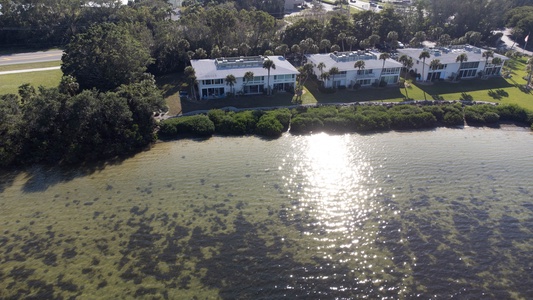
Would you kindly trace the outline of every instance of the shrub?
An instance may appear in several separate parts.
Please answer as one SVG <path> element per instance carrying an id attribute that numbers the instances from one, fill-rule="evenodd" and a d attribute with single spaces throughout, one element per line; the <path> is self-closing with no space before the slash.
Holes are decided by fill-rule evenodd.
<path id="1" fill-rule="evenodd" d="M 451 111 L 447 111 L 444 115 L 443 122 L 446 126 L 457 126 L 464 125 L 464 122 L 463 115 L 460 111 L 456 111 L 450 110 Z"/>
<path id="2" fill-rule="evenodd" d="M 324 130 L 331 132 L 344 133 L 353 131 L 353 127 L 350 118 L 339 116 L 336 117 L 328 118 L 323 121 L 324 126 Z"/>
<path id="3" fill-rule="evenodd" d="M 213 110 L 209 110 L 208 115 L 209 119 L 215 124 L 215 127 L 219 126 L 219 125 L 226 114 L 225 112 L 219 109 L 211 109 Z"/>
<path id="4" fill-rule="evenodd" d="M 165 120 L 161 122 L 160 126 L 159 135 L 163 138 L 175 138 L 181 135 L 207 136 L 211 136 L 215 132 L 215 127 L 213 123 L 207 116 L 203 115 L 197 115 L 195 116 L 189 116 L 170 119 Z"/>
<path id="5" fill-rule="evenodd" d="M 264 114 L 259 120 L 257 124 L 255 129 L 255 133 L 262 136 L 272 137 L 276 137 L 280 136 L 284 131 L 284 127 L 280 121 L 276 117 L 274 114 Z"/>
<path id="6" fill-rule="evenodd" d="M 488 124 L 493 124 L 499 122 L 500 117 L 497 113 L 493 112 L 485 112 L 482 116 L 485 123 Z"/>
<path id="7" fill-rule="evenodd" d="M 531 118 L 531 113 L 515 104 L 508 105 L 499 105 L 495 107 L 495 112 L 500 115 L 500 120 L 503 121 L 517 122 L 520 123 L 531 124 L 533 120 Z"/>
<path id="8" fill-rule="evenodd" d="M 266 114 L 275 116 L 277 120 L 281 123 L 283 127 L 283 131 L 287 131 L 288 128 L 290 124 L 291 117 L 291 113 L 288 109 L 284 108 L 285 109 L 279 109 L 272 111 L 271 111 Z"/>
<path id="9" fill-rule="evenodd" d="M 480 124 L 484 122 L 483 116 L 477 112 L 473 110 L 465 110 L 465 121 L 470 124 Z"/>
<path id="10" fill-rule="evenodd" d="M 428 112 L 434 115 L 438 122 L 442 122 L 443 121 L 444 113 L 443 109 L 440 107 L 436 105 L 426 105 L 428 106 L 423 106 L 422 109 L 423 111 Z"/>
<path id="11" fill-rule="evenodd" d="M 295 116 L 292 121 L 290 132 L 295 133 L 310 133 L 310 132 L 323 130 L 324 126 L 323 122 L 318 118 L 299 116 Z"/>
<path id="12" fill-rule="evenodd" d="M 246 132 L 246 127 L 244 123 L 245 122 L 240 122 L 233 117 L 233 113 L 224 116 L 221 121 L 217 125 L 215 122 L 215 129 L 216 133 L 224 135 L 244 135 Z"/>

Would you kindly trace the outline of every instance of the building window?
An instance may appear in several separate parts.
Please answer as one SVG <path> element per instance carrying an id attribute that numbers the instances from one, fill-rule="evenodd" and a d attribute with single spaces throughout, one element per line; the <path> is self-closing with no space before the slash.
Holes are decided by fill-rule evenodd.
<path id="1" fill-rule="evenodd" d="M 360 70 L 357 70 L 357 75 L 363 75 L 372 74 L 373 72 L 373 70 L 371 69 L 364 69 Z"/>
<path id="2" fill-rule="evenodd" d="M 225 93 L 225 91 L 223 87 L 220 87 L 216 88 L 203 88 L 202 91 L 202 98 L 205 99 L 211 99 L 223 97 Z"/>
<path id="3" fill-rule="evenodd" d="M 217 85 L 224 84 L 224 80 L 222 79 L 213 79 L 211 80 L 203 80 L 203 85 Z"/>

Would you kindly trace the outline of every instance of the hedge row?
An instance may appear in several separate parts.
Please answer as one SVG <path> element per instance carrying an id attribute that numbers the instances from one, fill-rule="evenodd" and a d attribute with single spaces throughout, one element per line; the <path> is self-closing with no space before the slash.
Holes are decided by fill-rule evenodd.
<path id="1" fill-rule="evenodd" d="M 339 107 L 333 106 L 309 108 L 302 108 L 297 110 L 291 123 L 291 132 L 299 134 L 319 131 L 338 132 L 358 132 L 379 131 L 395 129 L 400 130 L 407 130 L 433 128 L 441 124 L 448 126 L 455 126 L 464 124 L 461 104 L 454 105 L 440 105 L 426 106 L 404 105 L 397 105 L 389 107 L 383 106 L 359 106 Z"/>
<path id="2" fill-rule="evenodd" d="M 210 110 L 207 115 L 199 115 L 169 119 L 161 122 L 159 133 L 160 138 L 174 138 L 184 136 L 195 136 L 206 137 L 214 134 L 225 135 L 247 135 L 252 134 L 269 137 L 278 137 L 290 127 L 290 133 L 303 134 L 322 131 L 340 133 L 380 131 L 395 130 L 413 130 L 434 128 L 438 126 L 459 126 L 464 124 L 465 120 L 470 124 L 487 125 L 494 124 L 501 121 L 508 121 L 531 125 L 533 121 L 533 114 L 515 105 L 474 105 L 465 107 L 463 112 L 463 106 L 459 103 L 454 104 L 416 105 L 371 106 L 362 105 L 350 106 L 299 107 L 291 112 L 287 109 L 280 109 L 269 111 L 253 111 L 229 112 L 218 109 Z"/>
<path id="3" fill-rule="evenodd" d="M 187 136 L 195 136 L 206 137 L 214 134 L 227 135 L 242 135 L 253 134 L 270 137 L 278 137 L 288 129 L 291 117 L 291 112 L 287 109 L 280 109 L 266 112 L 258 110 L 254 111 L 228 112 L 218 109 L 208 111 L 208 115 L 199 115 L 168 119 L 160 122 L 159 137 L 165 139 Z"/>
<path id="4" fill-rule="evenodd" d="M 468 124 L 473 125 L 492 125 L 501 122 L 512 122 L 530 125 L 533 123 L 533 114 L 530 112 L 516 105 L 500 105 L 496 106 L 487 104 L 485 105 L 479 105 L 469 106 L 465 108 L 465 119 Z"/>

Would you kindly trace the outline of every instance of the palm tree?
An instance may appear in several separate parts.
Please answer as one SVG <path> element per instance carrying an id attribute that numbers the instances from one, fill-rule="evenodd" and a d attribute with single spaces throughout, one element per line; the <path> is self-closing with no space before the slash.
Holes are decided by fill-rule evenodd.
<path id="1" fill-rule="evenodd" d="M 324 86 L 325 86 L 325 81 L 329 80 L 330 76 L 329 72 L 324 72 L 320 75 L 320 79 L 321 79 Z"/>
<path id="2" fill-rule="evenodd" d="M 485 58 L 485 69 L 487 69 L 488 61 L 489 58 L 493 58 L 494 56 L 494 51 L 490 50 L 488 50 L 483 52 L 482 57 Z"/>
<path id="3" fill-rule="evenodd" d="M 359 60 L 354 63 L 354 68 L 358 68 L 360 70 L 365 68 L 365 62 L 363 60 Z"/>
<path id="4" fill-rule="evenodd" d="M 369 36 L 368 39 L 371 47 L 374 48 L 376 44 L 380 42 L 381 37 L 380 36 L 376 34 L 373 34 Z"/>
<path id="5" fill-rule="evenodd" d="M 196 99 L 195 90 L 195 86 L 197 78 L 195 74 L 195 70 L 194 69 L 192 66 L 186 66 L 184 70 L 184 75 L 186 76 L 186 80 L 189 86 L 193 99 Z"/>
<path id="6" fill-rule="evenodd" d="M 317 66 L 317 67 L 321 73 L 322 76 L 323 71 L 326 67 L 326 66 L 324 62 L 320 62 Z"/>
<path id="7" fill-rule="evenodd" d="M 326 39 L 323 39 L 320 41 L 319 48 L 324 50 L 324 53 L 327 53 L 327 50 L 331 47 L 331 43 L 330 40 Z"/>
<path id="8" fill-rule="evenodd" d="M 346 34 L 344 33 L 339 33 L 337 37 L 337 40 L 340 41 L 341 41 L 342 49 L 343 53 L 345 50 L 344 45 L 344 41 L 346 37 Z"/>
<path id="9" fill-rule="evenodd" d="M 332 87 L 335 88 L 333 85 L 335 84 L 334 78 L 336 77 L 334 76 L 340 74 L 340 72 L 338 68 L 339 67 L 332 67 L 328 72 L 329 74 L 332 78 Z"/>
<path id="10" fill-rule="evenodd" d="M 348 46 L 349 44 L 349 51 L 352 51 L 352 46 L 357 44 L 357 42 L 358 42 L 356 37 L 354 36 L 349 36 L 347 37 L 346 38 L 346 42 Z"/>
<path id="11" fill-rule="evenodd" d="M 426 58 L 430 58 L 430 53 L 428 51 L 424 50 L 424 52 L 423 50 L 419 56 L 420 57 L 418 58 L 423 60 L 423 65 L 422 76 L 424 76 L 425 68 L 425 60 Z M 425 81 L 424 79 L 421 81 Z"/>
<path id="12" fill-rule="evenodd" d="M 385 52 L 386 53 L 381 53 L 379 57 L 380 60 L 383 60 L 382 71 L 381 69 L 379 81 L 378 84 L 382 83 L 381 82 L 382 76 L 383 73 L 386 60 L 390 58 L 390 54 Z"/>
<path id="13" fill-rule="evenodd" d="M 430 68 L 433 72 L 439 68 L 442 64 L 441 64 L 439 59 L 433 59 L 430 63 L 429 68 L 430 66 Z M 432 73 L 431 79 L 433 79 L 434 74 L 433 75 Z"/>
<path id="14" fill-rule="evenodd" d="M 463 53 L 456 58 L 456 62 L 460 62 L 460 66 L 455 78 L 455 81 L 457 81 L 460 71 L 462 68 L 463 62 L 468 61 L 468 57 L 467 54 Z"/>
<path id="15" fill-rule="evenodd" d="M 365 69 L 365 62 L 363 60 L 359 60 L 354 63 L 354 68 L 357 68 L 360 72 L 360 70 Z M 357 84 L 357 79 L 358 75 L 357 77 L 358 74 L 357 73 L 355 80 Z"/>
<path id="16" fill-rule="evenodd" d="M 306 63 L 297 70 L 300 72 L 300 86 L 304 86 L 307 80 L 312 73 L 313 75 L 313 72 L 314 64 L 309 62 L 307 63 Z M 303 78 L 303 82 L 302 80 Z"/>
<path id="17" fill-rule="evenodd" d="M 275 53 L 277 55 L 282 55 L 284 58 L 287 53 L 288 53 L 289 49 L 288 45 L 286 44 L 282 44 L 275 48 L 274 54 Z"/>
<path id="18" fill-rule="evenodd" d="M 230 91 L 233 95 L 233 88 L 236 82 L 236 79 L 234 75 L 230 74 L 228 74 L 225 79 L 226 85 L 229 85 L 230 87 Z"/>
<path id="19" fill-rule="evenodd" d="M 496 57 L 492 59 L 491 63 L 496 66 L 499 65 L 503 64 L 502 63 L 502 59 L 498 57 Z M 496 70 L 494 68 L 493 71 L 491 75 L 493 75 L 494 74 Z"/>
<path id="20" fill-rule="evenodd" d="M 243 92 L 245 88 L 248 83 L 252 80 L 253 80 L 254 76 L 254 73 L 250 71 L 248 71 L 244 74 L 243 81 Z"/>
<path id="21" fill-rule="evenodd" d="M 397 46 L 397 42 L 399 37 L 397 32 L 395 31 L 391 31 L 387 34 L 387 38 L 386 38 L 389 42 L 391 46 L 391 48 L 395 49 Z"/>
<path id="22" fill-rule="evenodd" d="M 413 62 L 412 58 L 404 54 L 399 57 L 398 61 L 403 64 L 403 65 L 405 69 L 405 76 L 406 80 L 409 74 L 409 71 L 412 67 L 414 63 Z"/>
<path id="23" fill-rule="evenodd" d="M 268 91 L 268 95 L 272 94 L 271 93 L 270 80 L 270 73 L 271 69 L 276 69 L 275 63 L 271 60 L 267 58 L 265 58 L 265 59 L 263 62 L 263 68 L 267 69 L 268 73 L 267 80 Z"/>

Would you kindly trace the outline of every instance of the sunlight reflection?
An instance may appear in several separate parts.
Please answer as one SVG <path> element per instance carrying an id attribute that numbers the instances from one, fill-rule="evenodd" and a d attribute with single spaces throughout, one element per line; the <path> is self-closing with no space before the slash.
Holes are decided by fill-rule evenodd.
<path id="1" fill-rule="evenodd" d="M 308 136 L 303 136 L 293 146 L 292 153 L 284 162 L 284 168 L 293 168 L 290 177 L 286 178 L 286 187 L 291 197 L 295 200 L 293 210 L 294 215 L 304 212 L 310 217 L 302 224 L 305 229 L 304 235 L 312 237 L 315 248 L 322 256 L 330 258 L 333 254 L 338 261 L 355 260 L 357 250 L 361 248 L 368 249 L 376 237 L 376 227 L 369 222 L 370 216 L 376 209 L 375 202 L 371 200 L 378 192 L 373 186 L 373 167 L 365 160 L 364 153 L 354 137 L 349 135 L 330 135 L 322 133 Z"/>

